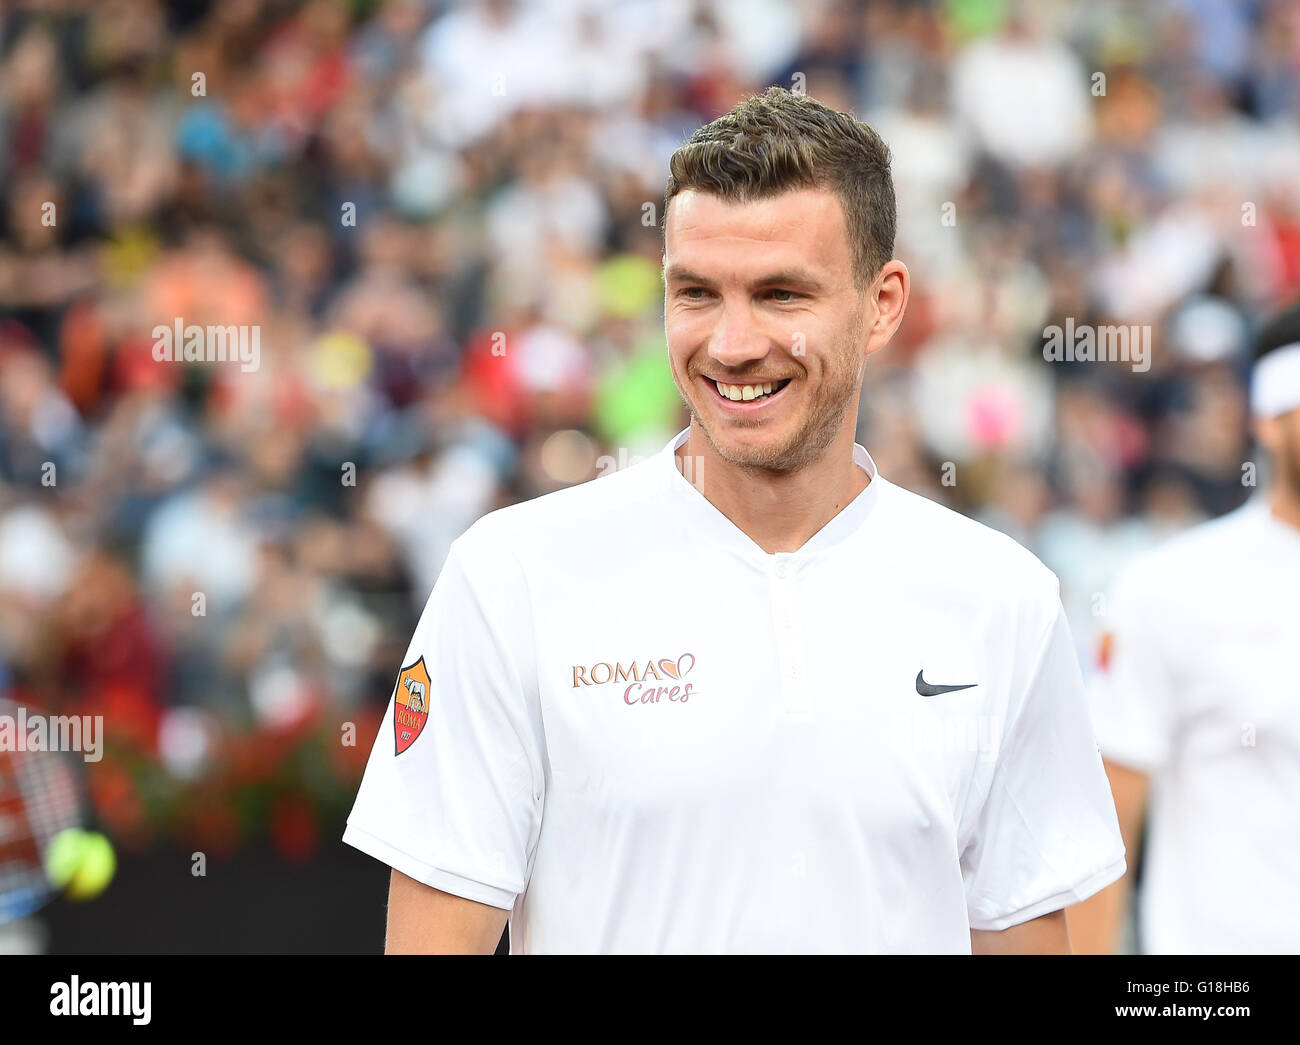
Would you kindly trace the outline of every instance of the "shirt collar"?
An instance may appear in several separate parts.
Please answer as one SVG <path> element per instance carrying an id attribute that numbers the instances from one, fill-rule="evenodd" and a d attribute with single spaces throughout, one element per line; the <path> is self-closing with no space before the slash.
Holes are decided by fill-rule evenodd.
<path id="1" fill-rule="evenodd" d="M 870 481 L 865 488 L 795 552 L 767 553 L 705 497 L 689 478 L 689 465 L 685 476 L 679 468 L 674 452 L 686 442 L 690 432 L 689 426 L 670 439 L 659 453 L 661 472 L 671 493 L 680 499 L 689 512 L 692 531 L 716 540 L 751 557 L 771 561 L 786 560 L 803 561 L 831 550 L 855 534 L 873 510 L 887 481 L 880 475 L 874 461 L 863 446 L 855 442 L 853 448 L 853 461 L 867 473 Z"/>

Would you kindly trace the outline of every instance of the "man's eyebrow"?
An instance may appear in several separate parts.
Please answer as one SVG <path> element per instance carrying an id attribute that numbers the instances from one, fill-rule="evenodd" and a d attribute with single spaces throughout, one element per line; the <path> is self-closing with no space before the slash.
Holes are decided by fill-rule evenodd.
<path id="1" fill-rule="evenodd" d="M 751 282 L 751 288 L 791 285 L 809 288 L 820 288 L 823 284 L 822 280 L 811 270 L 796 267 L 783 269 L 764 274 Z M 678 264 L 670 264 L 665 268 L 664 275 L 665 281 L 693 285 L 712 286 L 714 281 Z"/>
<path id="2" fill-rule="evenodd" d="M 753 285 L 757 287 L 764 287 L 778 285 L 793 285 L 813 288 L 822 287 L 822 281 L 813 271 L 802 268 L 787 268 L 772 273 L 766 274 L 755 281 Z"/>
<path id="3" fill-rule="evenodd" d="M 711 281 L 695 272 L 677 263 L 671 263 L 665 269 L 664 275 L 665 281 L 705 285 L 711 285 Z"/>

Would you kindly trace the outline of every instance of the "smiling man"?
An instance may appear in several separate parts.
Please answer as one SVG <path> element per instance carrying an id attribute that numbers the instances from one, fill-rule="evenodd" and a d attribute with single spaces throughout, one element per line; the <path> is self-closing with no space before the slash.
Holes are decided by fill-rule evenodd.
<path id="1" fill-rule="evenodd" d="M 701 129 L 673 155 L 665 211 L 666 327 L 671 368 L 692 420 L 655 458 L 607 477 L 488 514 L 456 542 L 414 634 L 344 839 L 391 865 L 388 951 L 491 951 L 509 917 L 513 952 L 1068 952 L 1063 910 L 1118 878 L 1126 868 L 1122 844 L 1054 575 L 1010 539 L 889 483 L 854 438 L 858 401 L 869 357 L 887 344 L 904 316 L 910 277 L 893 253 L 895 206 L 887 149 L 869 127 L 810 99 L 773 88 Z"/>

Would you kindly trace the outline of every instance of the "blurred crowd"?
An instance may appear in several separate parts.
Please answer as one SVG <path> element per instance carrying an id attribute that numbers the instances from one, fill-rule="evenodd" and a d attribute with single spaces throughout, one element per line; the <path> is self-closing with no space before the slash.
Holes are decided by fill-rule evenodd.
<path id="1" fill-rule="evenodd" d="M 1253 323 L 1300 292 L 1300 2 L 1291 0 L 1093 0 L 1089 3 L 871 0 L 307 0 L 36 0 L 4 6 L 0 28 L 0 687 L 53 710 L 104 715 L 114 755 L 90 770 L 109 826 L 142 843 L 196 817 L 154 797 L 186 781 L 213 831 L 236 838 L 250 802 L 296 853 L 311 851 L 310 803 L 356 779 L 417 617 L 452 540 L 485 511 L 612 471 L 659 449 L 686 421 L 665 360 L 660 277 L 662 198 L 669 154 L 693 129 L 770 84 L 783 84 L 869 120 L 893 148 L 901 257 L 915 280 L 907 318 L 893 345 L 869 365 L 858 434 L 887 477 L 1012 533 L 1057 572 L 1086 665 L 1111 575 L 1128 556 L 1192 522 L 1239 506 L 1255 484 L 1243 384 Z M 157 360 L 155 329 L 175 323 L 259 328 L 259 366 Z M 1066 323 L 1148 329 L 1151 363 L 1044 360 L 1044 329 Z M 336 774 L 323 785 L 309 756 L 290 769 L 261 763 L 314 729 Z M 269 800 L 211 805 L 213 775 L 280 790 Z M 342 721 L 364 727 L 353 754 L 335 752 Z"/>

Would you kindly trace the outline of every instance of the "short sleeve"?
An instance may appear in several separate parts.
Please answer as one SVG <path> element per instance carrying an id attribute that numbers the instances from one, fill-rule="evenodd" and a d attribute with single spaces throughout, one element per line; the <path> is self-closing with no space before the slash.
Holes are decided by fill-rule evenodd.
<path id="1" fill-rule="evenodd" d="M 510 554 L 492 555 L 485 582 L 470 579 L 462 537 L 453 546 L 416 626 L 342 839 L 425 885 L 507 910 L 525 889 L 540 828 L 544 796 L 542 731 L 536 703 L 532 626 L 521 576 L 510 577 L 502 563 Z"/>
<path id="2" fill-rule="evenodd" d="M 1124 848 L 1112 797 L 1091 724 L 1076 652 L 1059 595 L 1054 589 L 1045 637 L 1019 677 L 1028 679 L 1019 698 L 1010 703 L 990 782 L 971 837 L 966 843 L 961 860 L 971 928 L 998 931 L 1079 902 L 1120 877 L 1125 869 Z"/>
<path id="3" fill-rule="evenodd" d="M 1166 656 L 1162 635 L 1169 609 L 1162 610 L 1147 594 L 1148 586 L 1140 573 L 1128 572 L 1114 586 L 1096 671 L 1090 675 L 1088 694 L 1101 753 L 1106 759 L 1151 774 L 1167 763 L 1171 755 L 1176 724 L 1174 711 L 1176 684 Z"/>

